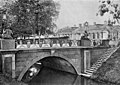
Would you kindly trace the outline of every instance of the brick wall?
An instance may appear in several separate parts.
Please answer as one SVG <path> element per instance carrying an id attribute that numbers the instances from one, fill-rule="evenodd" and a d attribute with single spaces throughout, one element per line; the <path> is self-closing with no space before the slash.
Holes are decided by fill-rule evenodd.
<path id="1" fill-rule="evenodd" d="M 37 50 L 32 50 L 30 51 L 19 51 L 16 55 L 16 76 L 19 76 L 20 72 L 24 69 L 27 63 L 28 62 L 29 62 L 33 59 L 38 56 L 44 55 L 45 54 L 50 52 L 45 52 L 43 51 L 41 52 Z"/>
<path id="2" fill-rule="evenodd" d="M 105 48 L 101 47 L 103 48 L 98 47 L 98 48 L 91 49 L 91 65 L 93 65 L 102 55 L 103 54 L 106 52 L 108 48 L 103 47 Z"/>
<path id="3" fill-rule="evenodd" d="M 52 56 L 50 53 L 50 50 L 39 50 L 41 51 L 36 50 L 33 50 L 29 51 L 20 51 L 15 55 L 17 56 L 16 59 L 16 76 L 17 78 L 26 66 L 27 62 L 29 62 L 33 59 L 38 56 L 40 57 L 43 56 L 45 57 L 43 58 L 47 57 Z M 63 49 L 55 49 L 55 53 L 53 55 L 54 56 L 57 56 L 66 60 L 76 68 L 77 72 L 79 72 L 80 74 L 81 70 L 81 53 L 80 49 L 71 49 L 65 48 Z M 64 67 L 66 66 L 62 67 L 62 68 L 67 71 L 67 68 L 70 73 L 72 71 L 69 70 L 69 66 L 67 62 L 66 65 L 68 65 L 68 67 Z M 48 54 L 48 56 L 44 56 L 46 54 Z M 61 62 L 60 60 L 59 62 Z M 60 66 L 60 63 L 59 64 Z"/>
<path id="4" fill-rule="evenodd" d="M 76 48 L 74 49 L 64 49 L 56 50 L 56 52 L 58 55 L 58 56 L 65 58 L 63 57 L 67 57 L 69 63 L 70 61 L 71 65 L 72 63 L 73 65 L 79 74 L 81 71 L 81 49 L 77 48 L 79 49 Z M 62 56 L 62 55 L 63 55 L 64 56 Z"/>

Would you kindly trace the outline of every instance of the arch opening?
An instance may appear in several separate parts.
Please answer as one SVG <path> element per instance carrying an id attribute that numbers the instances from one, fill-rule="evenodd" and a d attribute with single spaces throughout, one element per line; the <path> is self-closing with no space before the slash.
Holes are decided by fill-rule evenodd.
<path id="1" fill-rule="evenodd" d="M 29 67 L 25 73 L 22 78 L 22 81 L 27 82 L 37 75 L 42 69 L 42 67 L 46 67 L 58 70 L 70 73 L 75 74 L 77 74 L 77 72 L 73 65 L 67 60 L 63 58 L 56 56 L 49 56 L 44 58 L 43 58 L 39 60 Z M 29 79 L 28 76 L 29 76 L 31 77 Z M 29 75 L 33 75 L 31 76 Z"/>
<path id="2" fill-rule="evenodd" d="M 73 65 L 68 61 L 60 57 L 54 56 L 50 57 L 47 57 L 40 60 L 41 63 L 43 63 L 43 66 L 49 67 L 55 69 L 67 72 L 75 74 L 77 74 L 77 73 Z"/>

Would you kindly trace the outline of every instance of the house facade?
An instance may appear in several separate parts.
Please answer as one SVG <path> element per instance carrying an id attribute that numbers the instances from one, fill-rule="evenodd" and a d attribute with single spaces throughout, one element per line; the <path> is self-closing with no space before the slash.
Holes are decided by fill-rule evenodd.
<path id="1" fill-rule="evenodd" d="M 60 29 L 57 33 L 57 35 L 60 35 L 58 36 L 63 35 L 69 36 L 69 39 L 72 40 L 80 40 L 81 38 L 81 36 L 83 36 L 85 31 L 87 31 L 88 35 L 88 38 L 92 41 L 101 42 L 99 41 L 108 40 L 112 40 L 116 41 L 120 39 L 120 26 L 118 25 L 109 25 L 106 23 L 102 24 L 98 24 L 94 23 L 93 25 L 89 25 L 88 21 L 87 23 L 86 21 L 83 25 L 83 27 L 80 23 L 79 27 L 69 27 L 66 29 Z"/>

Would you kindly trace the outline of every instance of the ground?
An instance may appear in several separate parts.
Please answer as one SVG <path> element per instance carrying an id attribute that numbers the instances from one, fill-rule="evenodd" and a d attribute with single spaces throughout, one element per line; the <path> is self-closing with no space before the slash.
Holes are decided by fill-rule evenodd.
<path id="1" fill-rule="evenodd" d="M 108 82 L 117 83 L 115 84 L 120 84 L 120 59 L 119 55 L 120 57 L 120 52 L 115 53 L 112 57 L 111 55 L 111 59 L 110 57 L 106 62 L 104 62 L 100 68 L 95 72 L 93 74 L 92 78 L 104 81 Z"/>
<path id="2" fill-rule="evenodd" d="M 0 85 L 28 85 L 22 82 L 19 82 L 10 78 L 9 78 L 2 74 L 0 74 Z"/>

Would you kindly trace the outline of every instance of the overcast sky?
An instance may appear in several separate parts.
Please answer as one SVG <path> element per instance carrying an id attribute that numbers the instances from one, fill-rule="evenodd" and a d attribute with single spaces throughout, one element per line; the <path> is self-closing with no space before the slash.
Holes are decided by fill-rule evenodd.
<path id="1" fill-rule="evenodd" d="M 89 23 L 89 24 L 93 24 L 93 22 L 102 23 L 104 23 L 105 20 L 109 18 L 109 16 L 99 17 L 101 16 L 96 16 L 97 10 L 98 12 L 99 0 L 59 0 L 59 1 L 61 5 L 61 7 L 59 17 L 57 21 L 57 24 L 58 28 L 62 28 L 66 26 L 74 26 L 74 25 L 78 26 L 78 24 L 83 23 L 86 21 L 90 22 Z"/>
<path id="2" fill-rule="evenodd" d="M 98 12 L 99 0 L 53 0 L 55 1 L 59 1 L 60 5 L 61 5 L 60 12 L 59 16 L 56 22 L 58 27 L 58 28 L 62 28 L 66 26 L 74 26 L 74 25 L 78 26 L 78 24 L 83 23 L 86 21 L 90 22 L 89 23 L 89 24 L 93 24 L 93 22 L 102 23 L 104 22 L 106 18 L 109 18 L 109 16 L 100 17 L 96 16 L 97 10 Z M 0 5 L 4 4 L 1 2 L 4 0 L 0 0 Z"/>

